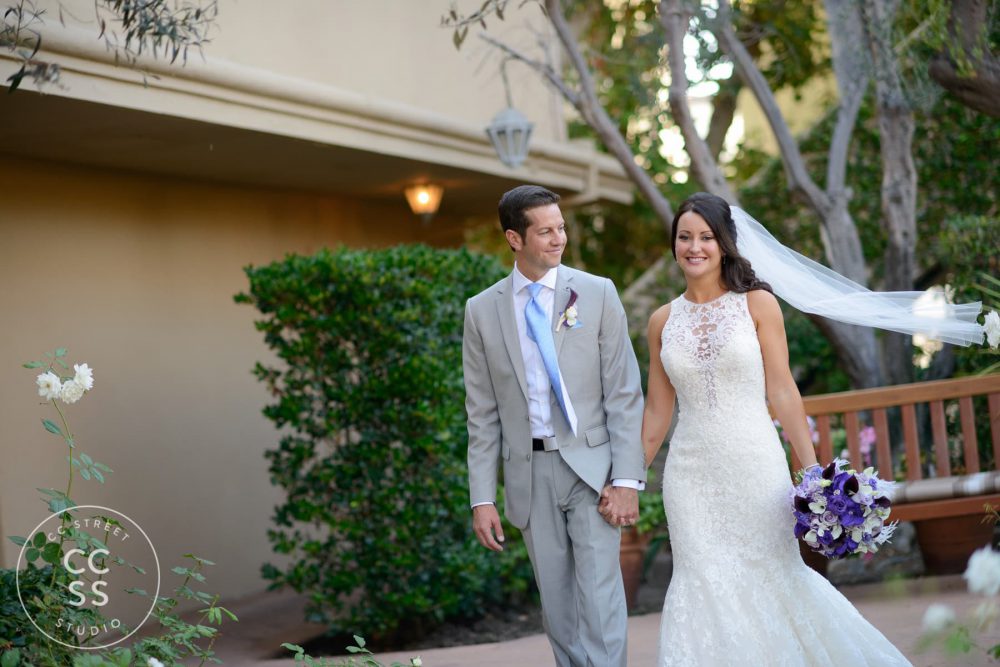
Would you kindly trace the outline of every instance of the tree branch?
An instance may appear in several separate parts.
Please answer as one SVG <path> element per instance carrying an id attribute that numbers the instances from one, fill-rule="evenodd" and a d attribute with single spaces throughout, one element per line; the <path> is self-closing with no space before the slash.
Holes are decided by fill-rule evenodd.
<path id="1" fill-rule="evenodd" d="M 608 115 L 599 99 L 591 72 L 567 23 L 559 0 L 546 0 L 545 4 L 548 17 L 580 80 L 581 90 L 575 101 L 570 100 L 583 118 L 594 131 L 611 154 L 617 159 L 662 223 L 669 237 L 673 214 L 672 207 L 643 168 L 636 163 L 633 153 L 617 126 Z"/>
<path id="2" fill-rule="evenodd" d="M 479 37 L 492 46 L 503 52 L 512 59 L 523 63 L 538 72 L 572 104 L 577 107 L 579 95 L 568 86 L 564 79 L 547 64 L 532 58 L 503 42 L 492 37 L 487 32 L 480 32 Z"/>
<path id="3" fill-rule="evenodd" d="M 864 33 L 858 4 L 852 0 L 825 0 L 825 8 L 828 22 L 832 53 L 832 63 L 840 99 L 836 123 L 832 134 L 827 167 L 826 191 L 834 199 L 849 199 L 849 193 L 845 192 L 847 155 L 860 107 L 863 101 L 869 78 L 863 51 L 857 47 Z"/>
<path id="4" fill-rule="evenodd" d="M 963 72 L 947 49 L 939 53 L 931 60 L 928 71 L 933 80 L 951 93 L 963 104 L 973 109 L 994 117 L 1000 117 L 1000 59 L 990 51 L 987 37 L 989 4 L 984 0 L 952 0 L 948 23 L 950 52 L 959 51 L 960 55 L 975 72 L 971 75 Z"/>
<path id="5" fill-rule="evenodd" d="M 688 81 L 685 70 L 685 58 L 683 50 L 683 40 L 691 17 L 682 9 L 680 0 L 661 0 L 659 7 L 659 19 L 665 31 L 668 48 L 668 62 L 670 73 L 670 81 L 668 98 L 673 118 L 680 128 L 685 141 L 685 148 L 690 158 L 695 177 L 709 192 L 721 197 L 733 205 L 738 205 L 738 198 L 726 180 L 707 144 L 697 133 L 687 100 Z"/>
<path id="6" fill-rule="evenodd" d="M 714 31 L 720 44 L 733 60 L 740 77 L 754 95 L 771 128 L 778 145 L 789 186 L 792 190 L 805 196 L 807 202 L 824 218 L 823 210 L 829 207 L 829 201 L 825 194 L 810 177 L 796 142 L 785 121 L 767 81 L 757 67 L 749 53 L 736 35 L 732 25 L 731 8 L 728 0 L 720 0 L 718 16 Z"/>

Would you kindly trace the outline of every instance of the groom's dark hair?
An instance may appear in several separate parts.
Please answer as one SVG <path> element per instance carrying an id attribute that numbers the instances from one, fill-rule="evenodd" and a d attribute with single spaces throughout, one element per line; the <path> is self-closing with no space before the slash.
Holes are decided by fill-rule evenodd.
<path id="1" fill-rule="evenodd" d="M 513 230 L 524 240 L 528 223 L 525 212 L 534 208 L 558 203 L 560 199 L 559 195 L 541 186 L 535 185 L 521 185 L 510 190 L 501 197 L 498 208 L 499 218 L 503 231 Z"/>

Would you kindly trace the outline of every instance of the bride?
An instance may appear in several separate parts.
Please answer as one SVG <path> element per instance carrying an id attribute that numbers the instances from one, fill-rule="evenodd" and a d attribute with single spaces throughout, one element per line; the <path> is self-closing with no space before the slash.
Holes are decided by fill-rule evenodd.
<path id="1" fill-rule="evenodd" d="M 807 467 L 817 463 L 800 395 L 791 375 L 782 314 L 770 284 L 761 279 L 738 249 L 733 210 L 722 198 L 700 192 L 682 203 L 672 224 L 673 254 L 686 279 L 686 292 L 651 314 L 648 330 L 650 361 L 647 400 L 641 432 L 648 467 L 671 426 L 675 397 L 679 400 L 678 420 L 663 472 L 663 500 L 671 531 L 673 573 L 663 608 L 658 665 L 664 666 L 778 665 L 851 667 L 910 665 L 909 661 L 824 578 L 803 564 L 792 528 L 789 470 L 766 404 L 770 403 L 798 457 Z"/>

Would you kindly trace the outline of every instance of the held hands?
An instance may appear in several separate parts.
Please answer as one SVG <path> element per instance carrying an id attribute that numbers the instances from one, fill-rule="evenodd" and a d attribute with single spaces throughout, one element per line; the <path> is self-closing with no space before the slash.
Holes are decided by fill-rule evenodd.
<path id="1" fill-rule="evenodd" d="M 634 525 L 638 518 L 638 493 L 636 489 L 606 485 L 602 492 L 598 507 L 598 511 L 609 524 L 616 527 Z"/>
<path id="2" fill-rule="evenodd" d="M 473 528 L 478 541 L 485 547 L 494 551 L 503 551 L 504 536 L 499 515 L 495 505 L 491 504 L 477 506 L 473 508 Z"/>

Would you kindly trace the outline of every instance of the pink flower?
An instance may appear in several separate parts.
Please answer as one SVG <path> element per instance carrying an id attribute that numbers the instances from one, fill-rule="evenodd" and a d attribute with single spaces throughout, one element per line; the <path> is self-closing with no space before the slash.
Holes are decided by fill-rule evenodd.
<path id="1" fill-rule="evenodd" d="M 877 434 L 874 426 L 865 426 L 859 433 L 859 445 L 863 460 L 866 466 L 872 464 L 872 448 L 877 440 Z"/>
<path id="2" fill-rule="evenodd" d="M 861 452 L 867 454 L 871 452 L 872 445 L 877 441 L 877 435 L 874 426 L 866 426 L 859 431 L 859 441 Z"/>

